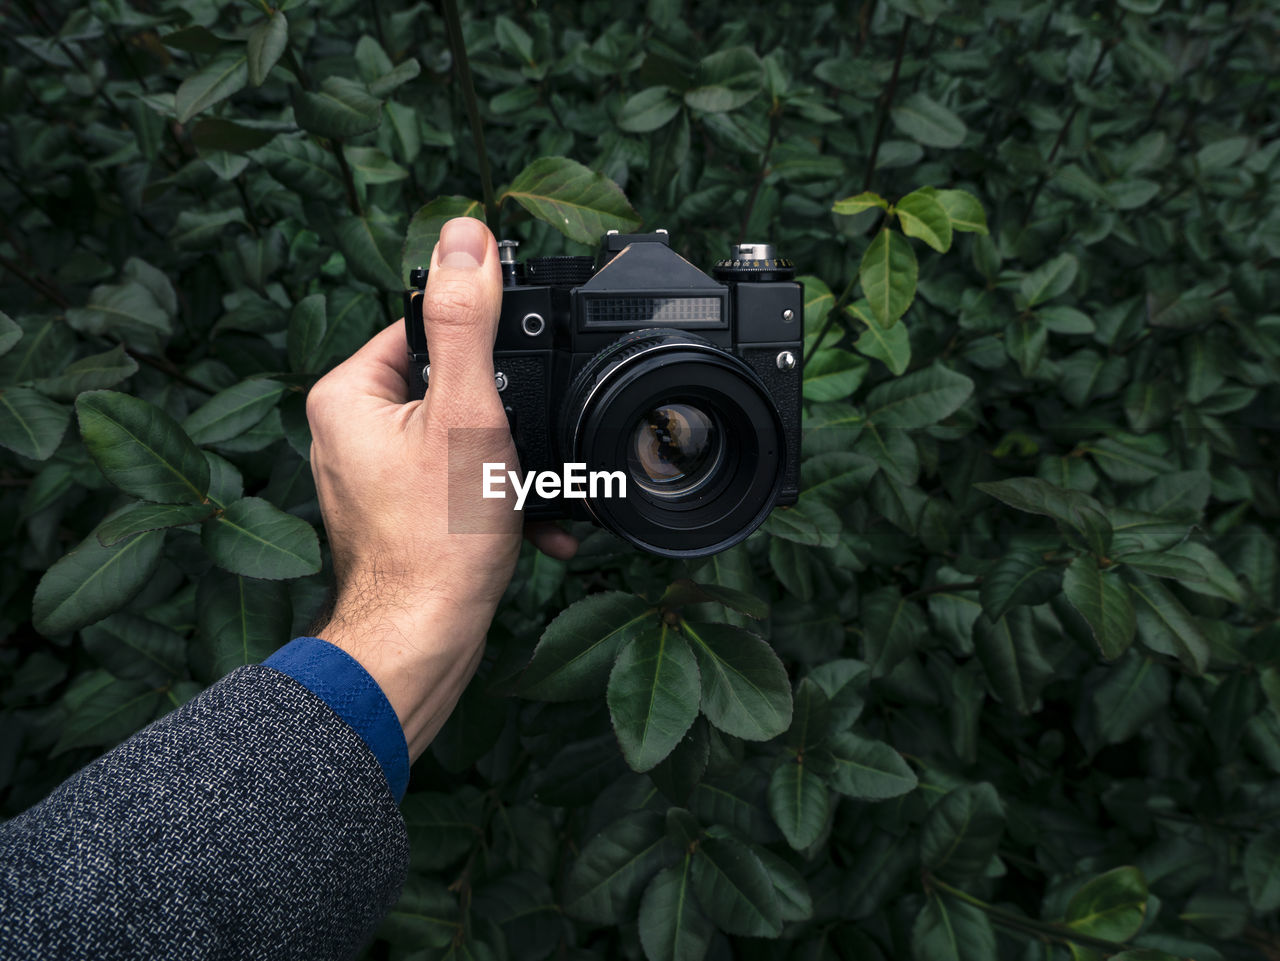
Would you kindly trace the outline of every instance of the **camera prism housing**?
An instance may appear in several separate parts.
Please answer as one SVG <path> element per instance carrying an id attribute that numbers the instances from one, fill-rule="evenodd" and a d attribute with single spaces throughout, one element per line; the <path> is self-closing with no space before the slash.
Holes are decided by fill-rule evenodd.
<path id="1" fill-rule="evenodd" d="M 517 261 L 515 241 L 499 242 L 504 289 L 494 353 L 495 375 L 523 472 L 562 472 L 568 463 L 625 477 L 625 496 L 541 497 L 531 489 L 523 508 L 528 519 L 589 519 L 649 552 L 674 557 L 696 557 L 723 551 L 748 537 L 776 506 L 796 503 L 800 463 L 803 297 L 791 262 L 778 258 L 770 244 L 740 244 L 707 275 L 671 248 L 666 230 L 649 234 L 605 234 L 598 257 L 540 257 Z M 429 385 L 429 359 L 422 315 L 426 270 L 418 267 L 405 294 L 406 337 L 410 359 L 410 398 L 423 398 Z"/>

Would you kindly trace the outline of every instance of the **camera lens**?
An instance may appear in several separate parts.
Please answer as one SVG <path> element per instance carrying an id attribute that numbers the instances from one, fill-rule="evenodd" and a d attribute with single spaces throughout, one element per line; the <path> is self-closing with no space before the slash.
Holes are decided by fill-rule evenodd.
<path id="1" fill-rule="evenodd" d="M 746 538 L 767 516 L 780 492 L 785 464 L 785 445 L 781 417 L 765 384 L 741 358 L 693 333 L 667 328 L 629 332 L 590 358 L 573 379 L 561 410 L 559 449 L 563 462 L 585 464 L 588 471 L 621 472 L 626 478 L 626 497 L 588 495 L 584 505 L 598 523 L 646 551 L 673 557 L 698 557 L 724 550 Z"/>
<path id="2" fill-rule="evenodd" d="M 694 492 L 706 483 L 719 461 L 724 439 L 712 416 L 698 407 L 683 403 L 674 403 L 649 409 L 634 426 L 629 457 L 630 476 L 641 488 L 658 497 L 677 497 Z"/>

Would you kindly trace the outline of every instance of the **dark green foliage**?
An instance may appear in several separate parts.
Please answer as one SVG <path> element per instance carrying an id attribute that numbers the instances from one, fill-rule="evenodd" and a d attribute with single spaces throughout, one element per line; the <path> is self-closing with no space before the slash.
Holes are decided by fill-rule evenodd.
<path id="1" fill-rule="evenodd" d="M 580 556 L 566 564 L 526 552 L 496 620 L 477 678 L 415 772 L 403 810 L 413 845 L 412 875 L 368 955 L 379 958 L 872 959 L 1261 959 L 1280 956 L 1280 489 L 1280 274 L 1280 94 L 1275 4 L 1181 0 L 676 4 L 675 0 L 467 5 L 450 40 L 452 2 L 20 3 L 0 12 L 0 511 L 5 523 L 0 605 L 0 816 L 15 815 L 92 757 L 238 665 L 257 662 L 320 615 L 331 572 L 309 469 L 305 389 L 399 313 L 398 290 L 452 216 L 479 216 L 530 254 L 584 253 L 603 229 L 667 228 L 678 252 L 705 267 L 737 240 L 772 240 L 801 267 L 805 289 L 805 492 L 738 549 L 688 565 L 641 556 L 587 527 Z"/>

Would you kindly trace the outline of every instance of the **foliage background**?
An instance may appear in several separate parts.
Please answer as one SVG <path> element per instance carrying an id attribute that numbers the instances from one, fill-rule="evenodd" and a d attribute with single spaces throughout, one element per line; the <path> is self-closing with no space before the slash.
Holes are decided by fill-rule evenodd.
<path id="1" fill-rule="evenodd" d="M 307 459 L 304 389 L 397 312 L 403 263 L 423 258 L 444 216 L 484 210 L 529 253 L 580 252 L 593 227 L 639 219 L 705 266 L 737 239 L 771 238 L 806 272 L 806 495 L 741 547 L 692 568 L 634 554 L 597 531 L 571 564 L 523 556 L 475 684 L 414 775 L 405 806 L 416 861 L 403 900 L 368 953 L 373 957 L 926 958 L 1280 958 L 1280 575 L 1277 571 L 1280 191 L 1276 8 L 1266 2 L 864 0 L 854 4 L 474 3 L 461 15 L 485 149 L 478 154 L 443 7 L 343 0 L 281 4 L 105 0 L 76 5 L 19 1 L 0 11 L 0 307 L 0 565 L 0 813 L 17 814 L 90 759 L 240 663 L 255 661 L 311 624 L 324 605 L 327 561 Z M 991 228 L 941 238 L 873 204 L 832 205 L 869 189 L 892 201 L 922 186 L 971 191 Z M 564 157 L 612 179 L 626 195 L 558 161 L 559 195 L 529 200 L 529 163 Z M 181 479 L 115 444 L 126 427 L 156 442 Z M 573 241 L 551 229 L 561 202 L 591 196 Z M 875 238 L 893 255 L 880 277 L 858 270 Z M 637 755 L 633 733 L 653 728 L 671 756 Z M 555 654 L 588 648 L 577 668 L 554 668 Z M 656 717 L 639 694 L 669 687 Z M 248 551 L 245 528 L 274 546 Z"/>

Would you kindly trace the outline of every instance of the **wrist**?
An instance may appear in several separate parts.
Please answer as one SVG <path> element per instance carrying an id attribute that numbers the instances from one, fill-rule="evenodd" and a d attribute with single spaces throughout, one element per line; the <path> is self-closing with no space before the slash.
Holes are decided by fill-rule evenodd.
<path id="1" fill-rule="evenodd" d="M 424 600 L 396 594 L 389 604 L 387 591 L 373 596 L 370 592 L 343 590 L 328 622 L 315 634 L 355 658 L 382 689 L 401 724 L 412 762 L 422 753 L 448 717 L 481 659 L 487 630 L 494 612 L 493 606 L 470 603 L 459 604 L 440 597 Z M 376 595 L 376 604 L 365 600 Z"/>

